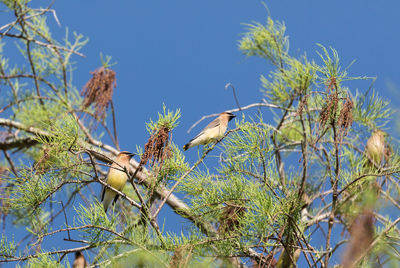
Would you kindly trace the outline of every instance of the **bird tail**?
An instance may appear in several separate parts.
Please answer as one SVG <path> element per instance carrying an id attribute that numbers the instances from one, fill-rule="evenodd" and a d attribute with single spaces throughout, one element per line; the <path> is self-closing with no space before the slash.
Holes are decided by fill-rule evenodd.
<path id="1" fill-rule="evenodd" d="M 184 151 L 188 150 L 190 147 L 189 148 L 190 144 L 189 142 L 187 145 L 186 143 L 183 147 Z"/>
<path id="2" fill-rule="evenodd" d="M 199 133 L 199 135 L 192 139 L 186 144 L 183 147 L 184 151 L 185 151 L 192 147 L 197 145 L 197 140 L 200 135 Z"/>
<path id="3" fill-rule="evenodd" d="M 112 201 L 113 201 L 114 197 L 113 193 L 109 191 L 108 191 L 105 189 L 104 197 L 102 201 L 103 201 L 103 206 L 106 213 L 107 211 L 107 210 Z"/>

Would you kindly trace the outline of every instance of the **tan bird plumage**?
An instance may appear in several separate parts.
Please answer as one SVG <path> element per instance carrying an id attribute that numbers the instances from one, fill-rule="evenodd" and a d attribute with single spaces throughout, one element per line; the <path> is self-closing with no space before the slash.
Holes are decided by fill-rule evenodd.
<path id="1" fill-rule="evenodd" d="M 228 122 L 236 116 L 231 113 L 227 112 L 223 112 L 203 129 L 200 133 L 186 144 L 185 144 L 183 148 L 185 151 L 190 148 L 196 146 L 200 145 L 204 145 L 213 141 L 215 141 L 221 138 L 222 138 L 226 131 L 227 130 Z"/>
<path id="2" fill-rule="evenodd" d="M 75 254 L 75 259 L 72 266 L 74 268 L 83 268 L 88 267 L 88 265 L 84 256 L 80 251 L 77 251 Z"/>
<path id="3" fill-rule="evenodd" d="M 125 167 L 128 168 L 130 160 L 134 154 L 124 151 L 118 154 L 114 162 L 111 166 L 107 176 L 106 183 L 117 190 L 122 191 L 125 185 L 128 178 L 127 174 L 121 170 Z M 110 189 L 103 188 L 101 200 L 103 203 L 104 210 L 107 212 L 107 210 L 111 202 L 115 203 L 119 195 Z"/>
<path id="4" fill-rule="evenodd" d="M 379 166 L 380 166 L 384 156 L 385 150 L 385 141 L 386 133 L 380 130 L 376 130 L 376 132 L 375 130 L 369 139 L 368 139 L 366 147 L 366 152 L 369 159 Z M 369 160 L 370 167 L 374 166 L 373 165 Z"/>

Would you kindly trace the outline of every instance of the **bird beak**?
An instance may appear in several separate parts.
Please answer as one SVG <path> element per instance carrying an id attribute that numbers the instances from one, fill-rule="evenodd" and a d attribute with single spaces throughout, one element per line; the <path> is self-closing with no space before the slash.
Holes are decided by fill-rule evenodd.
<path id="1" fill-rule="evenodd" d="M 135 154 L 133 153 L 129 153 L 127 154 L 131 157 L 135 156 Z"/>

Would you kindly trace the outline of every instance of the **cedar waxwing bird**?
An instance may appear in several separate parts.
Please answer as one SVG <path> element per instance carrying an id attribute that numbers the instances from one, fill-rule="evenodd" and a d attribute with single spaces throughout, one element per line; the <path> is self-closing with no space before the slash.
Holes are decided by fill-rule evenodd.
<path id="1" fill-rule="evenodd" d="M 121 151 L 117 156 L 114 163 L 113 162 L 111 166 L 106 179 L 106 183 L 117 190 L 121 192 L 127 182 L 128 176 L 122 169 L 129 167 L 130 160 L 134 154 L 130 153 L 126 151 Z M 119 195 L 115 192 L 110 189 L 103 187 L 102 195 L 101 200 L 103 204 L 105 212 L 106 212 L 111 202 L 113 201 L 113 205 L 117 200 Z"/>
<path id="2" fill-rule="evenodd" d="M 88 266 L 88 265 L 84 256 L 80 251 L 76 251 L 78 252 L 75 252 L 75 259 L 72 266 L 74 268 L 83 268 Z"/>
<path id="3" fill-rule="evenodd" d="M 294 250 L 292 258 L 290 258 L 290 257 L 285 250 L 284 248 L 279 258 L 275 267 L 278 268 L 293 268 L 298 266 L 296 264 L 299 258 L 301 253 L 301 249 L 298 249 Z"/>
<path id="4" fill-rule="evenodd" d="M 210 142 L 215 141 L 221 138 L 222 138 L 226 131 L 228 124 L 229 121 L 235 117 L 237 117 L 233 114 L 228 112 L 223 112 L 203 129 L 198 135 L 187 143 L 183 148 L 185 151 L 190 148 L 196 146 L 200 145 L 204 145 Z"/>
<path id="5" fill-rule="evenodd" d="M 385 141 L 386 133 L 380 130 L 375 130 L 371 136 L 368 140 L 366 146 L 366 153 L 369 158 L 368 162 L 370 167 L 375 166 L 369 161 L 372 160 L 376 165 L 380 166 L 385 154 Z"/>

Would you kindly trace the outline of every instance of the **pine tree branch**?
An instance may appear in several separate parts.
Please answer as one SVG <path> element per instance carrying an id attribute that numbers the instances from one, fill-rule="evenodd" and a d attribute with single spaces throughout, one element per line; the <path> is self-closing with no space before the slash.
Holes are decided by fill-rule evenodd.
<path id="1" fill-rule="evenodd" d="M 27 138 L 21 138 L 9 139 L 0 143 L 0 150 L 8 150 L 16 148 L 18 149 L 27 148 L 35 145 L 39 142 L 38 141 L 29 137 Z"/>
<path id="2" fill-rule="evenodd" d="M 172 209 L 177 214 L 191 221 L 204 233 L 209 236 L 217 236 L 217 229 L 209 223 L 203 221 L 190 213 L 189 207 L 181 200 L 172 193 L 171 190 L 163 186 L 159 186 L 156 190 L 156 196 L 167 203 Z M 117 149 L 109 145 L 103 143 L 90 137 L 89 142 L 81 145 L 88 147 L 84 150 L 90 151 L 92 156 L 101 161 L 110 163 L 112 156 L 116 156 L 119 152 Z M 27 126 L 19 122 L 7 119 L 0 118 L 0 126 L 6 126 L 18 129 L 37 136 L 51 138 L 51 134 L 38 128 Z M 262 263 L 266 264 L 267 262 L 264 255 L 259 253 L 249 247 L 248 249 L 242 249 L 245 255 Z M 148 171 L 144 168 L 136 173 L 136 178 L 143 183 L 146 187 L 150 187 L 152 182 L 149 180 Z M 128 171 L 129 173 L 134 174 L 139 166 L 139 163 L 132 157 Z M 93 147 L 101 148 L 104 151 L 97 151 L 93 150 Z M 105 183 L 99 182 L 108 187 Z M 124 193 L 118 192 L 120 194 Z M 23 260 L 29 259 L 27 258 Z"/>
<path id="3" fill-rule="evenodd" d="M 275 108 L 283 110 L 287 110 L 287 108 L 283 107 L 273 104 L 269 103 L 265 100 L 262 100 L 264 101 L 260 103 L 253 103 L 243 107 L 239 108 L 232 109 L 225 111 L 231 113 L 245 110 L 256 107 L 264 107 Z M 219 113 L 215 113 L 215 114 L 206 115 L 201 118 L 197 121 L 188 129 L 187 133 L 190 133 L 191 130 L 201 122 L 206 119 L 208 118 L 215 117 L 219 115 Z M 289 111 L 295 112 L 294 108 L 293 110 L 289 109 Z"/>

